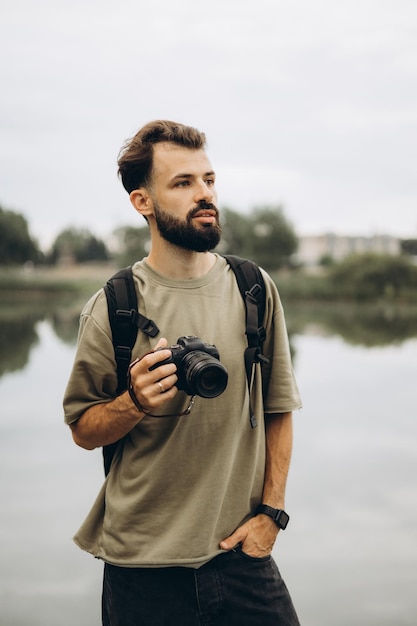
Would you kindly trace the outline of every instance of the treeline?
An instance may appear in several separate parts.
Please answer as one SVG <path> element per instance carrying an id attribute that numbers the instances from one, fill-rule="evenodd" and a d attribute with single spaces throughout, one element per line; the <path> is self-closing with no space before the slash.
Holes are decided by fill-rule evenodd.
<path id="1" fill-rule="evenodd" d="M 270 272 L 287 299 L 320 300 L 335 300 L 417 302 L 417 240 L 410 239 L 402 242 L 402 253 L 396 256 L 384 254 L 355 254 L 336 263 L 330 258 L 323 259 L 321 271 L 313 273 L 307 272 L 297 261 L 298 238 L 292 225 L 285 216 L 282 207 L 266 206 L 255 208 L 248 214 L 240 214 L 229 208 L 222 208 L 222 223 L 223 235 L 217 251 L 223 253 L 231 253 L 250 258 Z M 28 262 L 38 265 L 76 264 L 112 262 L 119 267 L 129 265 L 148 254 L 150 242 L 148 226 L 144 223 L 140 227 L 121 226 L 111 234 L 111 246 L 86 229 L 67 228 L 60 232 L 48 251 L 42 251 L 31 236 L 27 222 L 23 215 L 0 208 L 0 266 L 21 266 Z"/>
<path id="2" fill-rule="evenodd" d="M 35 239 L 30 234 L 28 224 L 26 218 L 21 214 L 9 210 L 5 210 L 0 205 L 0 265 L 13 265 L 22 264 L 28 261 L 37 262 L 41 262 L 43 258 L 42 254 Z"/>
<path id="3" fill-rule="evenodd" d="M 89 261 L 102 261 L 109 260 L 110 256 L 106 245 L 103 241 L 97 238 L 87 229 L 66 228 L 56 238 L 50 250 L 43 251 L 35 238 L 31 235 L 28 223 L 23 214 L 8 210 L 0 206 L 0 266 L 19 266 L 30 262 L 36 265 L 48 264 L 53 265 L 59 262 L 60 258 L 66 255 L 75 261 L 81 263 Z"/>
<path id="4" fill-rule="evenodd" d="M 291 272 L 271 274 L 279 286 L 281 293 L 285 294 L 286 301 L 299 300 L 312 302 L 316 301 L 365 302 L 388 302 L 398 304 L 417 304 L 417 266 L 410 257 L 403 254 L 395 256 L 387 254 L 373 253 L 361 253 L 348 256 L 336 263 L 327 264 L 318 271 L 309 274 L 298 268 Z"/>
<path id="5" fill-rule="evenodd" d="M 0 265 L 21 265 L 27 263 L 54 265 L 60 263 L 76 263 L 97 262 L 113 260 L 120 265 L 127 265 L 147 255 L 150 241 L 148 226 L 144 223 L 139 227 L 125 226 L 120 227 L 111 234 L 112 247 L 87 229 L 67 228 L 58 234 L 49 250 L 42 251 L 30 233 L 28 223 L 23 215 L 0 207 Z M 268 270 L 289 266 L 298 246 L 298 238 L 291 223 L 286 219 L 281 206 L 273 207 L 267 206 L 253 209 L 249 215 L 242 215 L 228 208 L 222 209 L 222 220 L 223 236 L 219 248 L 219 252 L 231 252 L 252 258 Z"/>

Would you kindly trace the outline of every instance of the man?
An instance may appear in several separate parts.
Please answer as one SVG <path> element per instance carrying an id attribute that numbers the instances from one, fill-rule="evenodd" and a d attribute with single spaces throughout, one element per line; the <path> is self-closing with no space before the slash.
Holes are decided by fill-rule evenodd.
<path id="1" fill-rule="evenodd" d="M 156 321 L 164 337 L 158 340 L 139 332 L 133 352 L 134 361 L 130 369 L 130 390 L 116 397 L 116 369 L 105 296 L 102 290 L 91 299 L 82 313 L 77 354 L 64 399 L 65 417 L 76 443 L 89 450 L 121 440 L 106 481 L 87 519 L 75 537 L 77 545 L 104 561 L 103 624 L 107 626 L 154 625 L 292 625 L 299 624 L 290 597 L 270 554 L 280 527 L 285 528 L 284 496 L 292 443 L 292 411 L 300 407 L 300 399 L 293 375 L 282 308 L 276 288 L 265 272 L 266 298 L 264 354 L 269 364 L 256 364 L 249 394 L 243 356 L 246 346 L 244 305 L 233 273 L 224 258 L 211 252 L 219 242 L 220 231 L 214 172 L 205 151 L 205 135 L 196 129 L 167 121 L 147 123 L 123 148 L 119 157 L 119 173 L 136 211 L 148 221 L 152 245 L 148 257 L 135 264 L 133 270 L 142 314 Z M 215 398 L 196 397 L 190 413 L 185 414 L 191 398 L 177 388 L 177 366 L 172 362 L 160 364 L 171 356 L 170 348 L 182 336 L 194 336 L 216 346 L 230 377 L 225 391 Z M 252 429 L 249 418 L 249 402 L 258 418 L 258 427 Z"/>

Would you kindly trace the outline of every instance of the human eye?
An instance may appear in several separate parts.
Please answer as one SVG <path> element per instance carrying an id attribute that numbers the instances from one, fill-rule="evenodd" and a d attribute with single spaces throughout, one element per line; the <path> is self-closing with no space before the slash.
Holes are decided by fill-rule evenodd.
<path id="1" fill-rule="evenodd" d="M 185 179 L 186 180 L 181 180 L 176 183 L 175 186 L 175 187 L 179 188 L 188 186 L 189 184 L 189 180 Z"/>
<path id="2" fill-rule="evenodd" d="M 214 186 L 215 184 L 215 179 L 214 177 L 210 177 L 208 178 L 207 178 L 205 182 L 206 182 L 207 186 Z"/>

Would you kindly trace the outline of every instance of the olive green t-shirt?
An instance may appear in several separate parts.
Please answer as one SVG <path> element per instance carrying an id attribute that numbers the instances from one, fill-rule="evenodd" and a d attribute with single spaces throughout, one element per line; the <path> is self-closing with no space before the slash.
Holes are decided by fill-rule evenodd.
<path id="1" fill-rule="evenodd" d="M 269 359 L 269 365 L 256 365 L 251 391 L 251 401 L 259 425 L 251 429 L 249 417 L 249 396 L 243 357 L 246 346 L 244 304 L 233 272 L 223 257 L 217 256 L 211 271 L 198 279 L 173 280 L 156 273 L 144 260 L 135 264 L 133 270 L 138 296 L 139 308 L 142 314 L 156 322 L 161 331 L 158 337 L 165 337 L 172 346 L 180 336 L 195 335 L 206 343 L 215 345 L 229 374 L 227 389 L 217 398 L 197 398 L 190 414 L 182 417 L 159 418 L 145 416 L 124 439 L 116 454 L 109 474 L 87 518 L 75 537 L 75 542 L 83 549 L 111 564 L 129 567 L 200 566 L 221 552 L 218 544 L 252 514 L 262 497 L 265 457 L 264 413 L 286 412 L 300 408 L 301 403 L 292 368 L 283 311 L 276 287 L 265 272 L 266 299 L 264 355 Z M 104 292 L 100 290 L 87 304 L 82 312 L 77 353 L 64 399 L 65 419 L 68 424 L 74 422 L 91 405 L 109 401 L 116 395 L 117 381 L 113 347 Z M 139 331 L 132 358 L 139 357 L 155 347 L 158 338 L 152 339 Z M 178 414 L 188 406 L 189 398 L 182 390 L 160 413 Z"/>

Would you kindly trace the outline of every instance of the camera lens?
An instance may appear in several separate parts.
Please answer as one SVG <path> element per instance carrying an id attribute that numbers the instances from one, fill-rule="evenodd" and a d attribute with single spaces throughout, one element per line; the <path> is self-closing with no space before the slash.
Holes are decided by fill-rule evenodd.
<path id="1" fill-rule="evenodd" d="M 193 351 L 184 356 L 183 361 L 184 376 L 189 395 L 197 395 L 206 398 L 213 398 L 223 393 L 227 385 L 228 379 L 228 374 L 226 368 L 216 359 L 207 353 L 200 351 Z"/>

